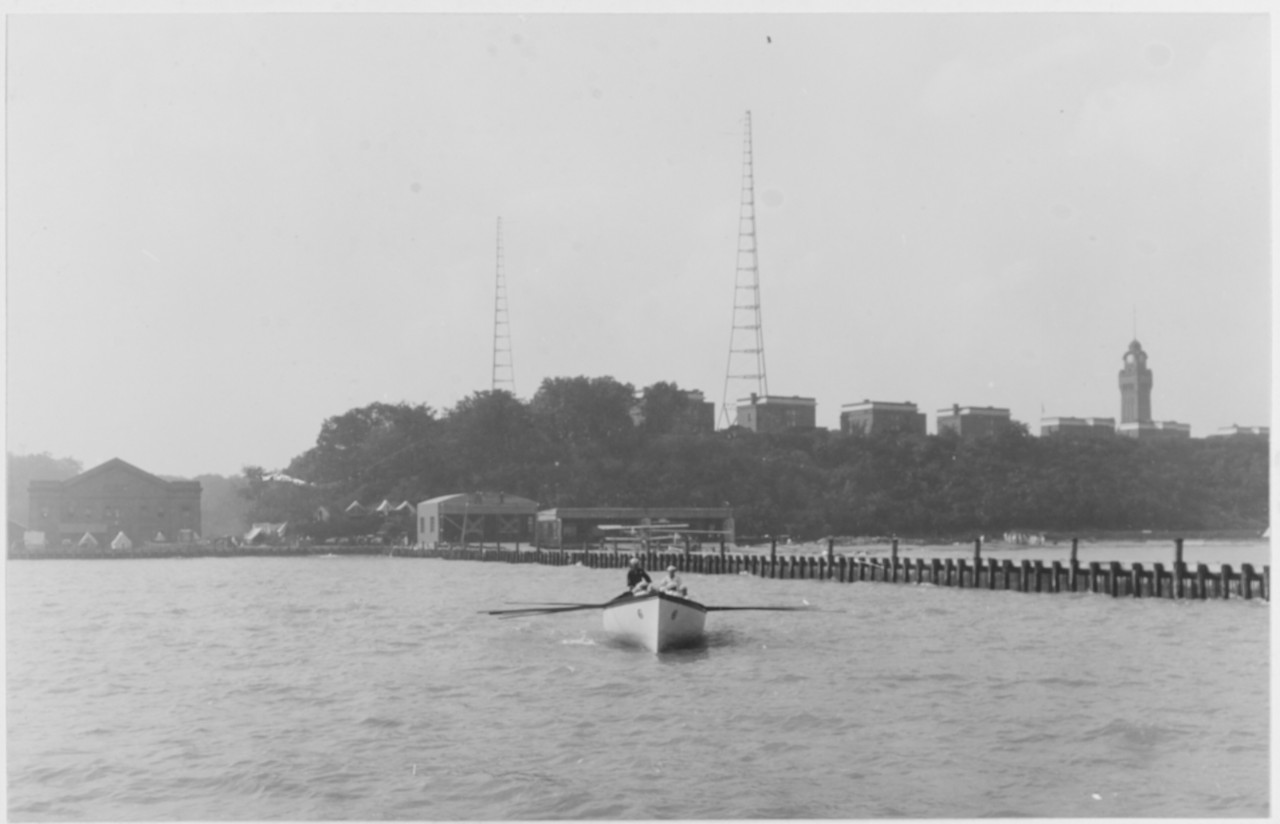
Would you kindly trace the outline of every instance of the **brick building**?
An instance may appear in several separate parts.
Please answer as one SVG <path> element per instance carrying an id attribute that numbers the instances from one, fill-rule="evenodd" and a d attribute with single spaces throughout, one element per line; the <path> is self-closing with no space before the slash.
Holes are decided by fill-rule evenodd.
<path id="1" fill-rule="evenodd" d="M 775 396 L 771 395 L 759 396 L 754 393 L 748 398 L 738 400 L 736 425 L 761 433 L 773 433 L 794 430 L 814 429 L 816 425 L 816 400 L 812 398 Z"/>
<path id="2" fill-rule="evenodd" d="M 1106 418 L 1092 417 L 1087 418 L 1071 417 L 1049 417 L 1041 419 L 1040 430 L 1041 436 L 1058 436 L 1078 438 L 1109 438 L 1114 436 L 1116 432 L 1116 422 L 1114 418 Z"/>
<path id="3" fill-rule="evenodd" d="M 850 434 L 859 431 L 867 435 L 888 432 L 925 435 L 926 431 L 926 415 L 918 411 L 916 404 L 909 402 L 901 403 L 865 400 L 861 402 L 842 405 L 840 418 L 841 433 Z"/>
<path id="4" fill-rule="evenodd" d="M 949 409 L 939 410 L 937 414 L 937 431 L 939 435 L 952 430 L 962 437 L 977 437 L 994 434 L 1002 427 L 1011 424 L 1010 410 L 1004 408 L 968 406 L 964 407 L 955 404 Z"/>
<path id="5" fill-rule="evenodd" d="M 678 428 L 687 432 L 712 433 L 715 429 L 715 404 L 706 400 L 704 393 L 699 390 L 679 390 L 684 401 L 676 419 L 671 422 Z M 644 399 L 642 395 L 637 397 L 630 410 L 630 415 L 634 424 L 639 426 L 646 420 Z"/>
<path id="6" fill-rule="evenodd" d="M 32 481 L 29 486 L 29 529 L 44 533 L 46 546 L 60 546 L 64 542 L 77 545 L 88 533 L 99 547 L 108 547 L 122 532 L 135 547 L 154 541 L 195 540 L 201 532 L 201 484 L 196 481 L 168 481 L 146 472 L 118 458 L 114 458 L 65 481 Z"/>

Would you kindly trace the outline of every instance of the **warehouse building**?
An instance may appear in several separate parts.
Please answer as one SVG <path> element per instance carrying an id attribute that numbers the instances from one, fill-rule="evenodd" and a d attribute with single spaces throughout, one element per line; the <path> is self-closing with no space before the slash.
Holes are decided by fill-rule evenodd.
<path id="1" fill-rule="evenodd" d="M 109 547 L 123 535 L 131 545 L 138 546 L 154 542 L 191 541 L 198 539 L 201 531 L 201 484 L 196 481 L 166 481 L 116 457 L 72 478 L 61 481 L 31 481 L 29 487 L 29 531 L 43 533 L 43 546 L 79 545 Z"/>

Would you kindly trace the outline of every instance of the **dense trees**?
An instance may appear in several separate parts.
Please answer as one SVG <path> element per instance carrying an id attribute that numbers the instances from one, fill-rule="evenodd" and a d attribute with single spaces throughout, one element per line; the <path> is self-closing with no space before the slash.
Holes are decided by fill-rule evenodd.
<path id="1" fill-rule="evenodd" d="M 612 377 L 547 379 L 527 403 L 503 391 L 477 392 L 440 416 L 425 406 L 374 404 L 325 420 L 314 447 L 293 460 L 284 473 L 307 483 L 275 482 L 258 468 L 245 468 L 252 520 L 288 520 L 303 524 L 321 503 L 339 510 L 351 501 L 419 500 L 456 491 L 499 490 L 531 498 L 543 506 L 655 505 L 733 506 L 740 534 L 786 534 L 807 538 L 829 535 L 990 535 L 1011 529 L 1045 531 L 1263 529 L 1268 519 L 1268 454 L 1265 440 L 1211 439 L 1149 443 L 1120 437 L 1097 441 L 1033 436 L 1016 424 L 991 437 L 963 440 L 951 435 L 845 435 L 822 430 L 767 436 L 736 429 L 712 433 L 697 431 L 688 398 L 674 384 L 658 383 L 639 392 Z"/>

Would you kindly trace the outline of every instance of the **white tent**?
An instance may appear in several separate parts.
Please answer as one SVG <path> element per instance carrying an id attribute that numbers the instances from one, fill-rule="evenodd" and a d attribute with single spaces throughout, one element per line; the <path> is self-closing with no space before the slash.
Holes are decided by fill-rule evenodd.
<path id="1" fill-rule="evenodd" d="M 119 550 L 126 550 L 131 549 L 133 545 L 132 542 L 122 530 L 112 541 L 110 545 L 112 549 Z"/>
<path id="2" fill-rule="evenodd" d="M 153 540 L 156 543 L 162 543 L 166 542 L 166 538 L 162 532 L 158 532 Z"/>
<path id="3" fill-rule="evenodd" d="M 95 547 L 100 546 L 98 542 L 90 533 L 86 532 L 80 540 L 77 545 L 81 547 Z"/>

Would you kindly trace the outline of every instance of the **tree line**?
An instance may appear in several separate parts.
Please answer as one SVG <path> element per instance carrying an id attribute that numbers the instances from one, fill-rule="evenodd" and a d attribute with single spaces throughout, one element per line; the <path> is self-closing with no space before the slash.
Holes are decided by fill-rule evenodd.
<path id="1" fill-rule="evenodd" d="M 347 503 L 412 502 L 454 492 L 502 491 L 536 500 L 540 506 L 732 506 L 739 535 L 786 535 L 805 540 L 831 535 L 957 536 L 1022 531 L 1049 532 L 1262 530 L 1268 523 L 1268 449 L 1266 439 L 1220 438 L 1146 442 L 1119 436 L 1102 440 L 1031 436 L 1024 424 L 1011 423 L 993 435 L 963 439 L 954 435 L 850 434 L 820 430 L 760 434 L 735 427 L 710 433 L 699 423 L 698 404 L 674 384 L 661 382 L 640 390 L 608 377 L 547 378 L 528 402 L 502 390 L 476 392 L 442 413 L 425 405 L 373 403 L 324 420 L 314 446 L 294 458 L 283 472 L 293 483 L 257 467 L 245 467 L 244 494 L 252 521 L 289 521 L 317 535 L 368 530 L 372 522 L 340 516 Z M 337 516 L 324 526 L 313 517 L 322 505 Z"/>

